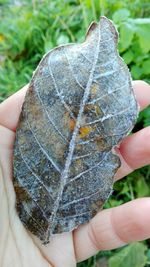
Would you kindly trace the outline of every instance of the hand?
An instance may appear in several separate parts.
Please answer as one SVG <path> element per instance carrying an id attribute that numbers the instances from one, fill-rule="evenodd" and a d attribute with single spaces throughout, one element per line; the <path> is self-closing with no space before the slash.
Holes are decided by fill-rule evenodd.
<path id="1" fill-rule="evenodd" d="M 147 239 L 150 235 L 150 198 L 144 198 L 132 201 L 118 207 L 101 211 L 88 223 L 80 227 L 71 233 L 64 233 L 57 236 L 46 246 L 42 245 L 39 240 L 25 229 L 17 216 L 15 208 L 15 195 L 12 183 L 12 156 L 15 133 L 21 108 L 27 88 L 27 86 L 9 98 L 0 105 L 0 195 L 0 267 L 46 267 L 50 266 L 61 267 L 72 267 L 76 266 L 76 262 L 82 261 L 91 256 L 100 250 L 107 250 L 119 247 L 133 241 Z M 122 167 L 118 170 L 115 180 L 119 179 L 134 170 L 150 163 L 150 126 L 140 131 L 125 138 L 118 151 L 122 162 Z M 150 86 L 142 81 L 137 81 L 132 83 L 141 109 L 145 108 L 150 102 Z"/>

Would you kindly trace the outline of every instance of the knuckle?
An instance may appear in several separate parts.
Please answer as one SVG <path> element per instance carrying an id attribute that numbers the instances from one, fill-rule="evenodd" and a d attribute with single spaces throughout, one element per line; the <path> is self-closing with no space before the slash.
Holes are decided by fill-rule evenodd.
<path id="1" fill-rule="evenodd" d="M 100 243 L 98 238 L 97 229 L 97 225 L 94 224 L 92 219 L 91 221 L 88 225 L 88 234 L 92 247 L 93 245 L 94 250 L 99 251 L 100 249 Z"/>

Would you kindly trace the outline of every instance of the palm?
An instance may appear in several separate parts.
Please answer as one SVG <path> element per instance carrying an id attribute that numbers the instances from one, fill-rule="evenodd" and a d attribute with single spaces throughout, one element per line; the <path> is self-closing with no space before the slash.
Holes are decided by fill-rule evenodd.
<path id="1" fill-rule="evenodd" d="M 0 266 L 8 267 L 11 266 L 18 267 L 22 266 L 23 261 L 23 266 L 32 267 L 46 267 L 51 266 L 50 261 L 58 267 L 60 261 L 60 266 L 63 266 L 62 263 L 67 257 L 67 262 L 64 262 L 64 266 L 75 266 L 75 261 L 74 250 L 73 246 L 72 233 L 60 235 L 57 238 L 57 240 L 53 240 L 50 245 L 44 248 L 44 251 L 42 251 L 42 247 L 36 238 L 26 231 L 19 219 L 16 212 L 15 207 L 15 195 L 11 179 L 12 173 L 11 169 L 12 163 L 12 151 L 15 134 L 8 129 L 1 126 L 0 130 L 1 134 L 0 160 L 2 169 L 1 178 L 1 199 L 0 214 L 3 214 L 0 218 L 0 223 L 2 231 L 1 238 L 0 252 L 2 252 L 2 254 L 5 249 L 5 253 L 1 259 Z M 51 257 L 48 255 L 45 255 L 51 253 Z M 57 255 L 56 259 L 53 255 Z M 2 137 L 5 136 L 5 139 Z"/>
<path id="2" fill-rule="evenodd" d="M 0 198 L 1 202 L 0 209 L 0 258 L 0 265 L 4 267 L 8 267 L 12 266 L 17 267 L 25 266 L 32 267 L 48 267 L 52 266 L 71 267 L 76 266 L 76 261 L 83 260 L 94 254 L 101 249 L 112 249 L 123 245 L 128 242 L 148 238 L 150 235 L 149 225 L 150 221 L 150 216 L 148 211 L 150 207 L 150 202 L 149 198 L 142 199 L 133 201 L 119 207 L 113 209 L 105 210 L 101 212 L 91 220 L 91 222 L 80 227 L 72 233 L 65 233 L 55 236 L 47 246 L 42 245 L 39 240 L 25 229 L 19 219 L 15 209 L 15 195 L 12 182 L 12 157 L 13 145 L 15 137 L 15 130 L 24 96 L 27 88 L 24 89 L 0 105 L 0 182 Z M 120 178 L 128 173 L 133 169 L 143 166 L 150 163 L 150 148 L 145 141 L 148 137 L 150 132 L 150 128 L 148 127 L 134 135 L 126 138 L 120 146 L 120 155 L 122 159 L 122 165 L 116 177 Z M 135 82 L 135 90 L 142 109 L 150 103 L 150 93 L 149 86 L 141 82 Z"/>
<path id="3" fill-rule="evenodd" d="M 1 201 L 0 212 L 2 215 L 0 219 L 1 229 L 1 234 L 2 232 L 1 238 L 0 253 L 3 255 L 0 260 L 0 265 L 5 267 L 10 266 L 20 267 L 21 266 L 35 266 L 42 267 L 40 266 L 46 267 L 51 266 L 44 258 L 39 250 L 32 240 L 32 239 L 26 231 L 22 226 L 16 214 L 14 206 L 15 206 L 15 198 L 13 188 L 8 176 L 6 174 L 5 170 L 3 170 L 3 178 L 4 176 L 6 181 L 2 180 L 1 193 Z M 3 150 L 3 153 L 9 154 L 7 150 Z"/>

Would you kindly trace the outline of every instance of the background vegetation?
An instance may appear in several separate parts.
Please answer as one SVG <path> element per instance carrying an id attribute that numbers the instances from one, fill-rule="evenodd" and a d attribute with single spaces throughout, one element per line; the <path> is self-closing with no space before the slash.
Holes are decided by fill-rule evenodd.
<path id="1" fill-rule="evenodd" d="M 149 0 L 124 0 L 120 1 L 114 0 L 92 0 L 56 0 L 46 1 L 34 0 L 14 1 L 0 0 L 0 101 L 2 101 L 14 92 L 30 81 L 32 74 L 43 54 L 58 45 L 70 42 L 80 42 L 84 40 L 85 33 L 88 26 L 92 20 L 98 20 L 101 14 L 107 16 L 114 21 L 120 34 L 119 49 L 120 53 L 129 67 L 131 71 L 133 79 L 141 79 L 150 82 L 150 4 Z M 78 266 L 83 267 L 109 266 L 110 267 L 135 267 L 150 266 L 150 240 L 142 242 L 137 242 L 114 251 L 101 252 L 85 262 L 79 264 Z M 121 181 L 116 183 L 114 187 L 114 193 L 110 200 L 105 205 L 106 208 L 116 206 L 138 197 L 150 196 L 150 167 L 148 166 L 135 172 Z M 150 125 L 150 107 L 143 111 L 140 115 L 134 131 Z"/>

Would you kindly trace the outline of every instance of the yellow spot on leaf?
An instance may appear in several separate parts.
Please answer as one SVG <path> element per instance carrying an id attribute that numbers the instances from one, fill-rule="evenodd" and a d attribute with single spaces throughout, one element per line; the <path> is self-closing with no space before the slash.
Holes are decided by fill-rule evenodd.
<path id="1" fill-rule="evenodd" d="M 81 127 L 79 131 L 80 133 L 80 138 L 83 138 L 87 136 L 92 130 L 92 128 L 88 126 L 85 126 Z"/>

